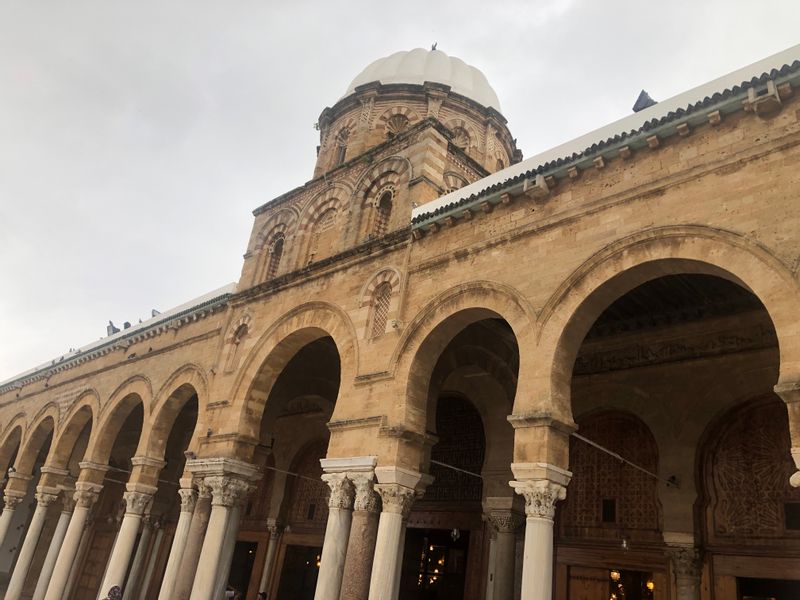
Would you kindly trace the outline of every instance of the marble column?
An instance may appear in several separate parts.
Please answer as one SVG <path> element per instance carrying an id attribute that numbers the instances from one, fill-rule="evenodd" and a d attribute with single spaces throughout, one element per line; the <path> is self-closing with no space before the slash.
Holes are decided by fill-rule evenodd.
<path id="1" fill-rule="evenodd" d="M 89 483 L 85 483 L 78 481 L 74 495 L 76 504 L 59 553 L 55 568 L 45 595 L 45 600 L 63 600 L 72 568 L 75 561 L 90 509 L 97 500 L 101 486 Z"/>
<path id="2" fill-rule="evenodd" d="M 162 582 L 159 595 L 159 600 L 173 600 L 174 594 L 179 571 L 186 546 L 193 515 L 197 501 L 197 493 L 190 483 L 188 486 L 180 489 L 179 493 L 181 500 L 181 509 Z"/>
<path id="3" fill-rule="evenodd" d="M 276 523 L 267 527 L 270 534 L 266 555 L 258 592 L 263 593 L 269 598 L 270 590 L 272 583 L 272 573 L 279 540 L 282 530 Z"/>
<path id="4" fill-rule="evenodd" d="M 677 600 L 700 600 L 700 594 L 702 567 L 702 560 L 699 550 L 692 545 L 682 545 L 669 545 L 666 552 L 671 561 L 675 582 Z"/>
<path id="5" fill-rule="evenodd" d="M 505 511 L 492 511 L 486 516 L 495 534 L 494 544 L 494 579 L 492 589 L 492 600 L 513 600 L 514 594 L 515 572 L 516 531 L 523 523 L 522 515 L 510 510 Z"/>
<path id="6" fill-rule="evenodd" d="M 331 490 L 329 502 L 329 510 L 314 600 L 338 600 L 341 590 L 343 572 L 351 524 L 353 501 L 353 485 L 344 473 L 327 473 L 321 476 Z"/>
<path id="7" fill-rule="evenodd" d="M 8 533 L 8 531 L 16 509 L 23 500 L 26 494 L 7 489 L 4 494 L 4 507 L 2 513 L 0 516 L 0 546 L 2 546 Z"/>
<path id="8" fill-rule="evenodd" d="M 516 492 L 525 498 L 526 526 L 524 544 L 521 597 L 527 600 L 552 600 L 553 559 L 553 525 L 556 502 L 566 497 L 566 486 L 546 479 L 509 482 Z"/>
<path id="9" fill-rule="evenodd" d="M 373 475 L 358 474 L 349 476 L 353 484 L 355 492 L 354 507 L 344 568 L 340 600 L 367 600 L 369 593 L 369 588 L 377 535 L 380 506 L 380 500 L 374 489 Z"/>
<path id="10" fill-rule="evenodd" d="M 63 598 L 69 598 L 80 575 L 87 555 L 89 551 L 89 543 L 93 524 L 90 517 L 85 522 L 74 564 L 71 567 L 66 587 L 63 593 Z"/>
<path id="11" fill-rule="evenodd" d="M 145 565 L 146 558 L 149 554 L 150 548 L 150 542 L 153 532 L 154 519 L 149 515 L 145 515 L 141 521 L 141 532 L 134 556 L 131 563 L 123 596 L 123 600 L 132 600 L 137 596 L 141 581 L 140 576 Z"/>
<path id="12" fill-rule="evenodd" d="M 190 595 L 211 511 L 211 489 L 200 483 L 197 500 L 190 524 L 178 574 L 176 578 L 174 600 L 188 600 Z"/>
<path id="13" fill-rule="evenodd" d="M 404 523 L 410 512 L 416 493 L 414 489 L 397 483 L 381 483 L 374 486 L 381 498 L 382 504 L 378 527 L 368 600 L 394 600 L 395 592 L 400 575 L 398 567 L 402 558 Z"/>
<path id="14" fill-rule="evenodd" d="M 66 533 L 75 504 L 73 496 L 74 490 L 63 490 L 62 495 L 63 510 L 60 513 L 46 556 L 39 575 L 32 600 L 43 600 L 55 567 L 56 561 Z"/>
<path id="15" fill-rule="evenodd" d="M 227 530 L 230 524 L 232 510 L 235 505 L 240 502 L 240 498 L 249 490 L 251 484 L 236 477 L 223 475 L 204 477 L 203 484 L 211 489 L 212 493 L 211 511 L 190 596 L 191 600 L 212 600 L 214 591 L 220 572 Z"/>
<path id="16" fill-rule="evenodd" d="M 253 487 L 249 487 L 247 491 L 242 494 L 240 501 L 235 503 L 231 508 L 229 516 L 229 520 L 224 539 L 218 567 L 218 574 L 212 598 L 222 598 L 227 588 L 231 565 L 240 523 L 242 506 L 242 500 L 251 493 Z"/>
<path id="17" fill-rule="evenodd" d="M 101 599 L 105 598 L 109 590 L 114 586 L 124 587 L 125 579 L 143 516 L 145 512 L 151 505 L 156 488 L 139 484 L 127 484 L 128 491 L 124 493 L 125 512 L 109 562 L 103 582 L 100 587 L 98 598 Z"/>
<path id="18" fill-rule="evenodd" d="M 46 491 L 40 489 L 36 494 L 37 505 L 26 532 L 24 541 L 18 555 L 16 564 L 13 570 L 4 599 L 9 600 L 20 600 L 26 578 L 44 525 L 48 509 L 57 499 L 58 490 Z"/>
<path id="19" fill-rule="evenodd" d="M 138 600 L 147 600 L 148 593 L 162 544 L 164 533 L 164 528 L 160 523 L 156 523 L 156 532 L 154 542 L 147 561 L 144 576 L 139 591 Z"/>

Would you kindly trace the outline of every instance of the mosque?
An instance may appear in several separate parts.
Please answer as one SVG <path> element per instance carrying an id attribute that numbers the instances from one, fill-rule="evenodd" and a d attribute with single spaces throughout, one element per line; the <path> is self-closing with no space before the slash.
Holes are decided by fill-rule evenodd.
<path id="1" fill-rule="evenodd" d="M 216 600 L 227 597 L 279 600 L 737 600 L 800 598 L 800 305 L 800 93 L 799 46 L 664 101 L 641 100 L 630 116 L 524 161 L 493 89 L 480 71 L 437 49 L 400 52 L 369 64 L 318 118 L 320 141 L 312 180 L 256 208 L 239 281 L 184 304 L 0 383 L 0 468 L 5 475 L 0 531 L 0 564 L 6 600 L 95 600 Z"/>

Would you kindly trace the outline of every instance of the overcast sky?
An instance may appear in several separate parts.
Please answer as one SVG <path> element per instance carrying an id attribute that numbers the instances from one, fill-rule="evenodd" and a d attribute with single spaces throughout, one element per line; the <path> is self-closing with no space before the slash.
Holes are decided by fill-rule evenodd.
<path id="1" fill-rule="evenodd" d="M 0 381 L 104 336 L 106 323 L 147 318 L 151 308 L 165 310 L 237 279 L 252 222 L 251 209 L 311 178 L 318 136 L 313 126 L 323 108 L 334 104 L 354 77 L 371 61 L 396 51 L 438 44 L 439 49 L 483 70 L 497 93 L 510 127 L 526 157 L 627 115 L 641 88 L 661 100 L 799 43 L 800 5 L 796 0 L 746 2 L 742 0 L 645 1 L 585 0 L 470 1 L 378 2 L 105 0 L 58 2 L 0 0 Z"/>

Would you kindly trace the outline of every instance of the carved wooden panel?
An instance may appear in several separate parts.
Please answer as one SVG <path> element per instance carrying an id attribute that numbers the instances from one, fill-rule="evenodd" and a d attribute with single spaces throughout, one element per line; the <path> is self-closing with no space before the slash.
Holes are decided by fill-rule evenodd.
<path id="1" fill-rule="evenodd" d="M 621 462 L 608 454 L 573 437 L 570 444 L 570 469 L 573 473 L 560 514 L 560 536 L 568 538 L 607 538 L 658 539 L 660 517 L 657 496 L 657 481 L 645 473 Z M 635 464 L 653 473 L 658 471 L 658 451 L 652 435 L 646 425 L 634 416 L 616 412 L 607 412 L 581 421 L 579 431 L 581 435 L 614 452 Z M 607 507 L 604 515 L 604 499 Z"/>
<path id="2" fill-rule="evenodd" d="M 790 452 L 790 440 L 786 407 L 777 397 L 771 396 L 754 402 L 730 414 L 711 437 L 712 442 L 704 462 L 705 469 L 704 480 L 709 499 L 708 506 L 708 534 L 710 539 L 722 543 L 729 541 L 738 543 L 761 544 L 786 536 L 784 505 L 790 502 L 800 502 L 800 490 L 790 487 L 789 477 L 795 471 Z M 789 536 L 800 537 L 800 531 L 788 532 Z"/>
<path id="3" fill-rule="evenodd" d="M 474 473 L 480 473 L 483 465 L 485 450 L 485 439 L 481 417 L 469 401 L 455 397 L 444 397 L 439 399 L 437 407 L 437 434 L 439 440 L 432 450 L 430 459 Z M 482 479 L 432 463 L 430 471 L 435 480 L 425 491 L 424 501 L 480 501 L 482 493 Z"/>
<path id="4" fill-rule="evenodd" d="M 327 446 L 326 442 L 319 442 L 307 448 L 296 461 L 291 470 L 303 477 L 289 477 L 294 480 L 289 482 L 291 488 L 287 513 L 287 519 L 293 529 L 306 529 L 325 528 L 328 515 L 329 488 L 321 479 L 322 471 L 319 460 L 325 457 Z"/>

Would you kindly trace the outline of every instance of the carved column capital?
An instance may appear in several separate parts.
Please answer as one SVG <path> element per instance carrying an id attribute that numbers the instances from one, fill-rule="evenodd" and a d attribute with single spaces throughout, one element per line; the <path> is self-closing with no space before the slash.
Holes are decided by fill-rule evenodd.
<path id="1" fill-rule="evenodd" d="M 673 568 L 677 578 L 695 578 L 699 580 L 702 572 L 702 559 L 700 551 L 695 546 L 685 545 L 671 545 L 666 550 L 666 554 L 672 560 Z"/>
<path id="2" fill-rule="evenodd" d="M 128 491 L 123 494 L 123 498 L 125 503 L 125 514 L 143 515 L 146 510 L 148 510 L 153 500 L 154 494 L 140 491 Z"/>
<path id="3" fill-rule="evenodd" d="M 380 511 L 380 499 L 374 488 L 374 478 L 372 473 L 355 473 L 347 475 L 352 481 L 355 491 L 354 510 L 375 513 Z"/>
<path id="4" fill-rule="evenodd" d="M 211 489 L 212 497 L 212 505 L 232 507 L 244 501 L 245 499 L 252 490 L 252 485 L 248 482 L 236 477 L 226 476 L 210 476 L 204 478 L 203 485 Z"/>
<path id="5" fill-rule="evenodd" d="M 4 505 L 5 509 L 14 511 L 22 502 L 25 496 L 20 496 L 15 494 L 11 494 L 7 491 L 4 495 Z"/>
<path id="6" fill-rule="evenodd" d="M 417 494 L 416 490 L 394 483 L 389 483 L 385 484 L 375 484 L 374 488 L 381 497 L 382 505 L 382 510 L 389 513 L 400 514 L 404 519 L 408 517 L 414 500 Z"/>
<path id="7" fill-rule="evenodd" d="M 61 496 L 62 506 L 62 512 L 70 513 L 74 510 L 76 503 L 74 497 L 74 489 L 64 489 Z"/>
<path id="8" fill-rule="evenodd" d="M 329 508 L 336 509 L 352 509 L 354 498 L 353 484 L 344 473 L 336 473 L 332 474 L 323 474 L 321 478 L 329 487 L 331 491 L 329 502 Z"/>
<path id="9" fill-rule="evenodd" d="M 82 488 L 76 486 L 76 490 L 73 495 L 73 498 L 77 507 L 90 509 L 98 499 L 100 490 L 93 488 Z"/>
<path id="10" fill-rule="evenodd" d="M 516 493 L 524 497 L 525 503 L 525 512 L 528 517 L 540 518 L 552 521 L 555 515 L 555 504 L 566 497 L 566 486 L 544 479 L 540 480 L 513 481 L 509 483 Z"/>
<path id="11" fill-rule="evenodd" d="M 40 491 L 35 494 L 35 496 L 38 506 L 43 506 L 41 507 L 47 508 L 57 501 L 58 497 L 58 493 Z"/>
<path id="12" fill-rule="evenodd" d="M 498 533 L 514 533 L 524 522 L 524 517 L 516 511 L 492 511 L 487 514 L 486 517 L 493 530 Z"/>
<path id="13" fill-rule="evenodd" d="M 178 491 L 181 501 L 181 512 L 186 512 L 193 513 L 194 511 L 198 496 L 197 491 L 193 488 L 182 488 Z"/>

